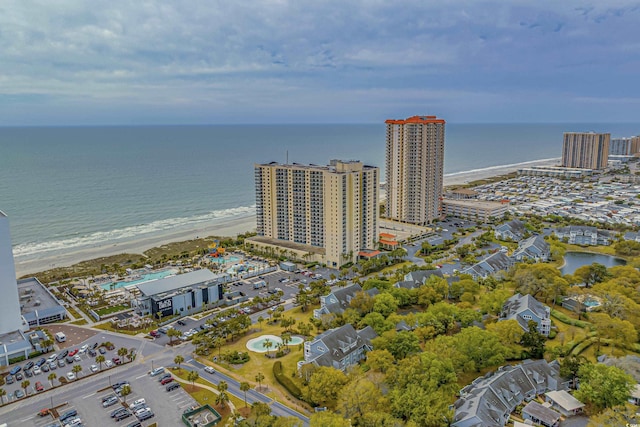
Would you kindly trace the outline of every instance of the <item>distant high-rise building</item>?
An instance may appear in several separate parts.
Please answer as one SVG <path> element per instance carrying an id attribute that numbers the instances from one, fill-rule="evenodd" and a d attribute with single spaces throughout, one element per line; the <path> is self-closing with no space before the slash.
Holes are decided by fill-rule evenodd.
<path id="1" fill-rule="evenodd" d="M 443 189 L 444 146 L 445 138 L 445 120 L 432 116 L 415 116 L 402 120 L 387 120 L 386 167 L 386 200 L 385 217 L 409 223 L 424 225 L 440 217 Z"/>
<path id="2" fill-rule="evenodd" d="M 0 334 L 4 334 L 20 330 L 28 329 L 23 319 L 21 314 L 17 282 L 16 278 L 8 218 L 1 210 L 0 213 Z"/>
<path id="3" fill-rule="evenodd" d="M 328 166 L 271 163 L 255 165 L 256 204 L 257 218 L 257 236 L 248 239 L 250 243 L 262 248 L 281 251 L 284 255 L 311 261 L 316 260 L 334 268 L 356 260 L 360 250 L 375 249 L 378 238 L 378 168 L 364 165 L 360 162 L 332 160 Z"/>
<path id="4" fill-rule="evenodd" d="M 612 138 L 610 141 L 609 151 L 609 155 L 626 156 L 634 155 L 637 151 L 634 151 L 634 148 L 637 150 L 637 140 L 636 143 L 636 147 L 633 147 L 634 138 L 628 137 L 624 138 Z M 637 137 L 634 139 L 638 139 Z"/>
<path id="5" fill-rule="evenodd" d="M 564 137 L 562 156 L 562 167 L 594 169 L 604 169 L 607 167 L 610 141 L 610 133 L 603 134 L 591 132 L 565 132 Z"/>

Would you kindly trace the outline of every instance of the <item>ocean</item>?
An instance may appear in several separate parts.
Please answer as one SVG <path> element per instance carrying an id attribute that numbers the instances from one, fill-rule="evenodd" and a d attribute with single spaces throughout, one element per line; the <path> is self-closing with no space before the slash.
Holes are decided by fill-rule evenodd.
<path id="1" fill-rule="evenodd" d="M 185 126 L 0 128 L 0 207 L 10 218 L 12 239 L 16 261 L 129 240 L 177 229 L 188 229 L 202 223 L 253 215 L 255 211 L 255 195 L 253 183 L 253 164 L 273 161 L 327 164 L 331 158 L 359 160 L 379 167 L 384 180 L 385 142 L 385 124 L 355 124 L 351 125 L 247 125 Z M 640 132 L 640 124 L 446 124 L 445 159 L 445 175 L 534 160 L 560 157 L 563 131 L 586 131 L 611 132 L 613 137 L 634 135 Z"/>

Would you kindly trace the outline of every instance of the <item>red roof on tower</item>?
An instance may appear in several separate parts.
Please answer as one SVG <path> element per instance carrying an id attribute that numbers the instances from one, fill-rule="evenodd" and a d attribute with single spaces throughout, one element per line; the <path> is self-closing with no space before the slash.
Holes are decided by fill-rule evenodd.
<path id="1" fill-rule="evenodd" d="M 444 124 L 446 123 L 444 119 L 439 119 L 435 116 L 413 116 L 403 120 L 398 120 L 390 119 L 385 121 L 386 124 L 395 124 L 402 125 L 410 123 L 418 123 L 429 124 L 433 123 L 438 124 Z"/>

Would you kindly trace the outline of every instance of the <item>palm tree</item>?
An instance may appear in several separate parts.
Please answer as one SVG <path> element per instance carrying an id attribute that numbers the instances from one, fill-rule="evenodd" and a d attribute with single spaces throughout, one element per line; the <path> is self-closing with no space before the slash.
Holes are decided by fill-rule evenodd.
<path id="1" fill-rule="evenodd" d="M 257 320 L 260 325 L 261 330 L 262 328 L 262 323 L 263 323 L 265 319 L 261 316 L 259 316 Z"/>
<path id="2" fill-rule="evenodd" d="M 0 388 L 0 405 L 4 405 L 4 396 L 8 393 L 2 388 Z M 245 394 L 245 407 L 246 405 L 246 392 Z"/>
<path id="3" fill-rule="evenodd" d="M 99 365 L 101 371 L 102 367 L 102 363 L 106 362 L 104 361 L 106 360 L 104 355 L 100 354 L 95 358 L 95 360 Z"/>
<path id="4" fill-rule="evenodd" d="M 273 347 L 274 343 L 268 338 L 266 338 L 263 343 L 263 347 L 267 349 L 267 355 L 268 357 L 270 356 L 269 349 Z"/>
<path id="5" fill-rule="evenodd" d="M 77 364 L 73 366 L 72 371 L 72 372 L 76 374 L 76 377 L 82 370 L 82 366 Z"/>
<path id="6" fill-rule="evenodd" d="M 120 356 L 124 361 L 125 356 L 127 356 L 129 352 L 129 350 L 123 347 L 120 347 L 117 352 L 118 356 Z"/>
<path id="7" fill-rule="evenodd" d="M 240 390 L 244 392 L 244 395 L 245 407 L 247 407 L 247 399 L 246 392 L 250 389 L 250 385 L 246 382 L 241 382 L 240 385 Z"/>
<path id="8" fill-rule="evenodd" d="M 259 387 L 261 390 L 261 381 L 265 379 L 264 375 L 260 372 L 256 375 L 255 380 L 259 383 Z"/>
<path id="9" fill-rule="evenodd" d="M 191 382 L 191 390 L 193 391 L 194 386 L 194 382 L 199 379 L 199 373 L 196 371 L 189 371 L 187 375 L 187 380 Z"/>
<path id="10" fill-rule="evenodd" d="M 178 355 L 175 356 L 174 361 L 175 364 L 179 366 L 177 367 L 180 368 L 180 364 L 185 360 L 183 356 L 178 354 Z"/>
<path id="11" fill-rule="evenodd" d="M 291 334 L 287 333 L 283 333 L 281 336 L 281 339 L 283 344 L 287 349 L 288 351 L 288 343 L 291 342 L 292 339 Z M 293 318 L 292 320 L 294 320 Z"/>
<path id="12" fill-rule="evenodd" d="M 120 393 L 124 400 L 125 405 L 126 403 L 126 396 L 128 396 L 132 391 L 130 386 L 125 384 L 122 388 Z"/>
<path id="13" fill-rule="evenodd" d="M 129 361 L 133 361 L 136 355 L 136 349 L 134 348 L 130 348 L 129 351 L 128 355 Z"/>
<path id="14" fill-rule="evenodd" d="M 28 380 L 24 380 L 26 381 L 22 381 L 21 386 L 22 390 L 23 388 L 26 396 L 27 393 L 27 389 L 30 385 L 30 381 Z"/>
<path id="15" fill-rule="evenodd" d="M 221 347 L 224 346 L 225 342 L 225 340 L 221 337 L 217 337 L 212 340 L 212 345 L 214 348 L 218 348 L 219 354 L 219 356 L 217 357 L 221 358 Z"/>
<path id="16" fill-rule="evenodd" d="M 54 387 L 53 381 L 57 378 L 57 374 L 52 372 L 48 375 L 48 379 L 50 382 L 52 387 Z"/>
<path id="17" fill-rule="evenodd" d="M 169 336 L 170 340 L 170 344 L 174 343 L 173 342 L 173 338 L 178 337 L 182 334 L 181 333 L 179 330 L 172 328 L 167 331 L 167 335 Z"/>
<path id="18" fill-rule="evenodd" d="M 219 392 L 216 402 L 217 404 L 221 404 L 224 409 L 225 405 L 225 402 L 229 402 L 229 397 L 227 393 L 226 392 L 228 389 L 228 385 L 226 381 L 220 381 L 217 387 Z"/>

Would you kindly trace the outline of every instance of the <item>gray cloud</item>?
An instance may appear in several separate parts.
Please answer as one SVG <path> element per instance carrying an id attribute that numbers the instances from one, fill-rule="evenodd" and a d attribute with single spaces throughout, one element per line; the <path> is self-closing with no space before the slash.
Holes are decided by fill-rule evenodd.
<path id="1" fill-rule="evenodd" d="M 443 111 L 457 120 L 517 120 L 534 105 L 542 107 L 536 121 L 579 115 L 585 99 L 635 99 L 640 96 L 630 65 L 638 66 L 640 30 L 638 4 L 616 0 L 588 5 L 575 1 L 525 1 L 514 4 L 497 1 L 460 0 L 454 3 L 411 1 L 390 2 L 381 0 L 304 2 L 283 0 L 234 2 L 212 1 L 15 1 L 0 2 L 0 124 L 95 123 L 143 122 L 148 123 L 177 123 L 243 121 L 250 116 L 256 121 L 376 121 L 385 116 Z M 632 119 L 629 109 L 610 103 L 603 119 Z M 586 121 L 596 112 L 584 108 Z"/>

